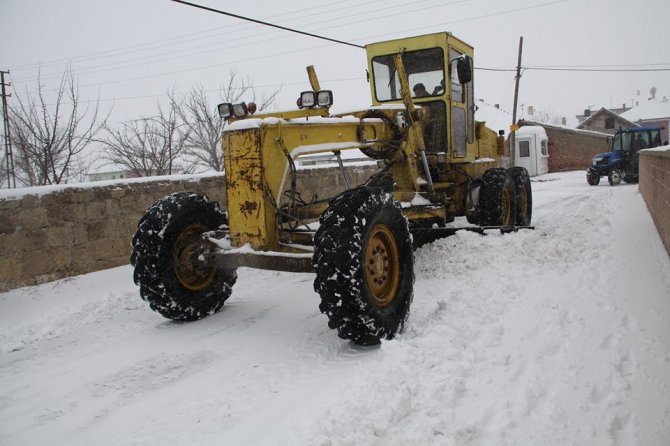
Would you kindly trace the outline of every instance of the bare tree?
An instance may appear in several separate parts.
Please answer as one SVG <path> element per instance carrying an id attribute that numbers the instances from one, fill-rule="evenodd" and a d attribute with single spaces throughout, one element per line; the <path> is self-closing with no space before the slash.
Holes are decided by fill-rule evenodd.
<path id="1" fill-rule="evenodd" d="M 179 121 L 178 112 L 172 102 L 166 112 L 159 104 L 159 112 L 157 116 L 142 118 L 122 123 L 118 130 L 105 125 L 106 136 L 100 140 L 104 154 L 104 158 L 110 162 L 125 168 L 134 176 L 169 175 L 176 171 L 187 172 L 191 169 L 179 161 L 183 154 L 190 131 Z"/>
<path id="2" fill-rule="evenodd" d="M 219 117 L 216 108 L 216 103 L 211 102 L 205 89 L 200 85 L 196 85 L 182 99 L 178 99 L 173 91 L 169 94 L 171 103 L 176 110 L 180 119 L 189 131 L 186 140 L 186 153 L 197 166 L 210 170 L 224 171 L 223 156 L 221 148 L 221 134 L 226 122 Z M 222 86 L 218 93 L 219 102 L 237 103 L 245 99 L 249 102 L 255 102 L 259 111 L 263 111 L 273 104 L 280 90 L 276 90 L 268 95 L 263 95 L 258 102 L 256 98 L 256 93 L 252 83 L 248 78 L 240 78 L 235 71 L 231 71 L 226 85 Z"/>
<path id="3" fill-rule="evenodd" d="M 80 100 L 73 71 L 69 69 L 64 72 L 53 100 L 48 99 L 39 74 L 37 92 L 33 95 L 26 93 L 25 99 L 15 93 L 16 106 L 10 108 L 10 121 L 13 143 L 16 178 L 25 185 L 38 185 L 63 183 L 76 176 L 78 167 L 75 160 L 95 138 L 104 125 L 109 114 L 103 118 L 99 118 L 99 102 L 95 101 L 93 106 L 80 107 Z"/>
<path id="4" fill-rule="evenodd" d="M 535 122 L 554 125 L 561 125 L 561 117 L 555 113 L 552 107 L 550 107 L 546 109 L 536 109 L 532 117 Z"/>

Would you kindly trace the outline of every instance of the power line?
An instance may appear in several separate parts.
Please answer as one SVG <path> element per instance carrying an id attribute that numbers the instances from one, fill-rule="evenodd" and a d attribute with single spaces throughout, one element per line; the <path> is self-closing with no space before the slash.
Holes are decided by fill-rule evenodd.
<path id="1" fill-rule="evenodd" d="M 171 1 L 204 10 L 236 18 L 247 21 L 272 27 L 295 33 L 312 37 L 345 45 L 356 47 L 363 49 L 364 46 L 326 37 L 278 25 L 239 15 L 192 3 L 181 0 L 171 0 Z"/>
<path id="2" fill-rule="evenodd" d="M 154 61 L 146 61 L 136 64 L 131 64 L 120 67 L 114 64 L 108 64 L 101 66 L 99 70 L 95 69 L 99 67 L 92 67 L 87 70 L 78 72 L 79 75 L 84 74 L 88 74 L 116 70 L 154 63 L 164 62 L 194 55 L 193 52 L 187 56 L 177 56 Z M 569 0 L 557 0 L 552 2 L 504 11 L 500 11 L 495 13 L 472 17 L 465 18 L 439 24 L 441 26 L 448 24 L 478 19 L 480 18 L 506 14 L 551 5 L 557 3 L 561 3 Z M 354 40 L 364 40 L 382 36 L 395 35 L 402 31 L 374 36 L 369 36 L 364 38 L 356 39 Z M 41 76 L 41 80 L 61 77 L 60 73 L 51 75 Z M 24 78 L 22 79 L 15 79 L 16 82 L 32 80 L 32 78 Z M 211 65 L 203 67 L 194 68 L 190 71 L 195 71 L 197 70 L 211 67 Z M 181 70 L 177 72 L 160 73 L 159 75 L 180 73 L 185 71 Z M 397 6 L 404 6 L 416 3 L 416 1 L 412 2 L 407 2 Z M 252 42 L 250 43 L 262 43 L 272 39 L 263 39 L 263 40 Z M 447 6 L 444 4 L 440 5 L 436 5 L 424 8 L 420 10 L 441 6 Z M 386 15 L 386 17 L 403 14 L 406 12 L 401 12 L 399 13 Z M 326 38 L 326 40 L 332 40 L 336 43 L 341 43 L 342 41 Z M 140 78 L 133 78 L 128 80 L 133 80 L 146 78 L 154 76 L 148 76 Z M 447 4 L 447 5 L 460 2 L 468 0 L 459 0 Z M 351 45 L 359 48 L 363 48 L 363 46 L 352 44 Z M 361 20 L 355 23 L 371 21 L 369 19 L 367 20 Z M 245 40 L 246 38 L 242 37 L 235 40 Z M 320 37 L 309 33 L 307 35 L 318 37 Z M 209 51 L 204 51 L 196 54 L 202 54 Z M 104 69 L 104 67 L 108 67 L 112 65 L 112 67 L 108 69 Z M 257 21 L 262 24 L 267 23 L 262 21 Z M 329 28 L 343 26 L 341 25 L 337 25 Z M 118 81 L 112 81 L 111 83 L 118 83 Z M 228 39 L 227 44 L 228 43 L 233 40 Z M 181 0 L 172 0 L 175 1 L 181 2 Z M 251 19 L 253 22 L 257 19 Z M 431 25 L 435 27 L 439 25 Z M 240 46 L 246 46 L 249 44 L 243 45 Z M 102 84 L 95 84 L 98 85 L 104 85 Z M 216 49 L 211 51 L 217 51 Z M 146 58 L 140 58 L 143 60 Z"/>
<path id="3" fill-rule="evenodd" d="M 670 68 L 666 69 L 657 69 L 649 70 L 641 69 L 635 70 L 631 69 L 627 70 L 608 70 L 592 69 L 554 68 L 550 69 L 545 67 L 525 67 L 521 66 L 522 71 L 530 70 L 541 71 L 588 72 L 634 72 L 657 71 L 670 71 Z M 167 94 L 158 94 L 154 95 L 149 95 L 122 97 L 118 98 L 100 99 L 99 102 L 105 102 L 140 99 L 165 97 Z M 302 82 L 298 82 L 271 84 L 255 85 L 255 88 L 269 88 L 287 86 L 303 85 L 309 83 L 306 81 Z M 515 68 L 502 68 L 474 67 L 475 70 L 498 72 L 516 72 Z M 325 83 L 349 82 L 352 81 L 363 80 L 363 77 L 354 77 L 352 78 L 340 78 L 328 79 L 321 82 Z M 87 101 L 81 101 L 82 103 L 97 102 L 97 100 L 89 100 Z M 205 92 L 213 92 L 219 90 L 209 89 Z M 289 52 L 276 55 L 280 55 L 303 50 L 297 50 Z M 84 87 L 93 86 L 94 84 L 81 86 Z M 236 63 L 241 61 L 234 61 L 228 63 Z M 130 79 L 133 80 L 139 80 L 144 78 Z M 183 70 L 177 73 L 187 71 L 191 70 Z M 176 74 L 174 72 L 166 74 Z M 123 79 L 121 82 L 128 81 Z"/>
<path id="4" fill-rule="evenodd" d="M 181 40 L 185 38 L 225 30 L 224 35 L 228 35 L 231 29 L 237 29 L 243 26 L 242 24 L 232 25 L 233 26 L 212 28 L 207 30 L 184 34 L 155 41 L 147 42 L 142 44 L 132 45 L 111 49 L 63 59 L 55 59 L 39 63 L 25 64 L 14 67 L 12 71 L 22 71 L 50 65 L 60 65 L 69 63 L 74 60 L 93 60 L 105 57 L 114 57 L 116 52 L 124 54 L 145 51 L 170 46 L 175 44 L 175 39 L 177 44 L 190 42 L 203 39 L 220 36 L 221 34 L 210 36 L 198 37 L 193 39 Z M 295 10 L 288 11 L 284 13 L 271 16 L 271 18 L 276 18 L 294 14 L 296 12 L 302 12 L 311 10 L 324 8 L 333 4 L 340 4 L 349 0 L 338 0 L 321 5 Z M 321 14 L 317 12 L 305 15 L 298 16 L 297 18 L 309 17 L 316 14 Z"/>
<path id="5" fill-rule="evenodd" d="M 145 79 L 159 76 L 163 76 L 173 74 L 178 74 L 191 71 L 196 71 L 220 66 L 238 62 L 244 62 L 261 58 L 273 57 L 276 53 L 271 56 L 264 56 L 245 59 L 222 64 L 202 66 L 178 71 L 159 73 L 155 75 L 131 78 L 129 79 L 117 80 L 103 83 L 91 84 L 97 86 L 116 83 Z M 484 15 L 465 18 L 439 24 L 431 25 L 429 26 L 442 26 L 447 24 L 472 20 L 487 17 L 512 13 L 535 8 L 542 7 L 558 3 L 569 1 L 570 0 L 556 0 L 551 2 L 531 6 L 522 8 L 518 8 Z M 181 58 L 180 56 L 164 59 L 159 61 L 149 62 L 143 62 L 139 64 L 132 65 L 128 65 L 124 67 L 117 67 L 106 69 L 84 72 L 84 74 L 90 74 L 94 72 L 102 72 L 127 68 L 135 66 L 168 61 Z M 425 29 L 423 27 L 406 30 L 402 30 L 392 33 L 370 36 L 353 40 L 369 40 L 378 37 L 382 37 L 399 34 L 401 32 L 412 31 L 418 29 Z M 280 54 L 287 54 L 314 49 L 323 47 L 313 47 L 295 51 L 284 52 Z M 60 76 L 55 74 L 50 76 L 42 76 L 42 79 L 56 78 Z M 264 40 L 253 42 L 251 43 L 261 43 L 266 41 L 269 39 L 264 39 Z M 365 48 L 363 46 L 350 44 L 359 48 Z M 25 81 L 29 79 L 21 79 L 16 81 Z M 260 23 L 265 24 L 265 22 L 257 21 Z M 340 41 L 335 41 L 335 43 L 340 43 Z M 407 5 L 407 3 L 399 6 Z M 237 40 L 245 40 L 243 38 Z M 174 1 L 181 1 L 179 0 L 171 0 Z M 410 4 L 414 2 L 409 2 Z"/>
<path id="6" fill-rule="evenodd" d="M 516 70 L 517 69 L 511 68 L 494 68 L 478 67 L 474 67 L 475 70 L 489 71 L 498 72 L 515 72 Z"/>
<path id="7" fill-rule="evenodd" d="M 82 87 L 100 86 L 110 84 L 126 82 L 176 74 L 207 69 L 243 62 L 281 55 L 283 55 L 323 48 L 325 46 L 318 46 L 316 47 L 306 48 L 267 55 L 231 61 L 222 64 L 218 64 L 196 67 L 182 70 L 160 73 L 152 75 L 129 78 L 106 82 L 83 85 Z M 442 22 L 440 26 L 447 24 L 472 20 L 517 12 L 525 10 L 547 6 L 568 1 L 569 0 L 559 0 L 551 2 L 520 8 L 488 14 L 460 19 L 449 22 Z M 107 69 L 84 72 L 84 74 L 90 74 L 94 72 L 101 72 L 122 69 L 145 64 L 163 62 L 169 60 L 178 59 L 182 57 L 178 56 L 154 62 L 146 62 L 139 64 L 129 65 Z M 562 71 L 570 71 L 568 66 L 564 67 L 524 67 L 524 69 L 543 70 L 549 71 L 550 68 Z M 510 72 L 515 70 L 511 68 L 498 68 L 476 67 L 477 70 L 488 71 Z M 374 36 L 369 36 L 364 39 L 371 39 L 371 38 L 398 34 L 400 32 L 415 30 L 415 29 L 406 30 Z M 398 6 L 402 6 L 417 2 L 408 2 Z M 325 39 L 339 43 L 341 42 L 333 39 Z M 268 40 L 264 40 L 251 43 L 260 43 Z M 642 66 L 653 66 L 653 64 L 646 64 Z M 352 45 L 360 48 L 362 47 L 357 45 Z M 266 22 L 257 21 L 262 24 Z M 181 3 L 188 3 L 186 2 L 178 1 Z M 463 2 L 468 0 L 459 0 Z M 429 25 L 433 27 L 438 25 Z M 354 39 L 358 41 L 363 39 Z M 401 12 L 394 15 L 402 14 Z M 457 1 L 451 3 L 459 3 Z M 426 9 L 431 7 L 421 8 Z M 247 46 L 247 44 L 240 46 Z M 316 37 L 320 36 L 312 35 Z M 585 69 L 583 71 L 589 71 Z M 666 71 L 665 69 L 660 71 Z"/>
<path id="8" fill-rule="evenodd" d="M 356 41 L 397 35 L 401 32 L 405 33 L 411 31 L 425 30 L 429 28 L 438 27 L 438 26 L 442 28 L 446 25 L 451 24 L 499 16 L 527 10 L 534 9 L 570 1 L 571 0 L 557 0 L 549 2 L 520 8 L 501 11 L 493 13 L 453 20 L 445 22 L 441 22 L 428 25 L 425 24 L 419 27 L 406 29 L 391 33 L 379 34 L 362 38 L 352 39 Z"/>
<path id="9" fill-rule="evenodd" d="M 574 68 L 571 66 L 555 66 L 551 67 L 537 66 L 521 66 L 522 70 L 527 71 L 552 71 L 575 72 L 657 72 L 670 71 L 670 68 L 640 68 L 620 69 L 610 68 L 612 69 L 598 68 Z M 513 72 L 517 69 L 509 68 L 497 68 L 475 67 L 476 70 L 500 72 Z M 633 66 L 637 66 L 670 65 L 670 64 L 642 64 L 638 65 L 631 65 Z"/>
<path id="10" fill-rule="evenodd" d="M 600 64 L 578 65 L 541 65 L 541 67 L 546 68 L 593 68 L 616 67 L 642 67 L 657 66 L 670 65 L 670 62 L 662 62 L 658 63 L 648 63 L 626 64 Z"/>
<path id="11" fill-rule="evenodd" d="M 170 95 L 166 93 L 160 93 L 160 94 L 144 95 L 119 97 L 88 100 L 80 100 L 76 102 L 80 104 L 104 102 L 113 102 L 129 100 L 133 100 L 168 97 Z M 309 85 L 309 80 L 304 81 L 285 83 L 253 85 L 253 88 L 280 88 L 286 86 Z M 321 83 L 326 84 L 359 81 L 365 81 L 364 75 L 359 77 L 341 78 L 327 79 L 321 80 Z M 205 89 L 204 92 L 207 93 L 219 92 L 221 89 Z M 242 90 L 243 86 L 242 87 L 234 88 L 231 90 Z M 70 105 L 73 103 L 68 102 L 64 102 L 63 105 Z M 189 94 L 187 93 L 182 93 L 181 95 Z M 56 104 L 47 104 L 49 106 Z"/>
<path id="12" fill-rule="evenodd" d="M 229 46 L 231 42 L 248 40 L 251 36 L 246 36 L 230 39 L 226 39 L 225 43 L 218 42 L 197 47 L 185 48 L 180 50 L 149 56 L 151 58 L 170 55 L 171 57 L 155 60 L 147 60 L 147 56 L 127 60 L 126 62 L 143 61 L 136 64 L 129 63 L 120 67 L 118 62 L 105 64 L 86 68 L 77 71 L 78 75 L 110 71 L 157 63 L 219 51 L 221 48 L 216 48 L 195 53 L 192 51 L 197 48 L 218 47 L 224 45 L 227 50 L 270 41 L 276 41 L 276 37 L 272 38 L 257 40 L 233 47 Z M 465 2 L 470 0 L 457 0 L 452 2 L 412 9 L 409 13 L 414 13 L 429 9 L 447 6 L 452 4 Z M 365 19 L 355 22 L 347 21 L 347 23 L 325 27 L 320 27 L 320 29 L 330 29 L 352 24 L 372 21 L 369 19 Z M 325 22 L 332 22 L 333 20 L 348 19 L 350 15 L 350 7 L 349 14 L 341 17 L 327 19 L 315 22 L 310 22 L 310 25 L 316 25 Z M 417 0 L 388 7 L 386 10 L 425 2 L 425 0 Z M 62 74 L 60 73 L 54 73 L 40 76 L 42 80 L 59 78 Z M 393 14 L 389 14 L 382 16 L 377 15 L 374 20 L 408 13 L 408 11 L 402 11 Z M 372 13 L 377 13 L 377 10 L 368 10 L 357 15 L 364 15 Z M 177 52 L 188 52 L 188 54 L 183 56 L 173 56 Z M 16 79 L 17 82 L 32 80 L 32 77 L 26 78 Z M 268 33 L 257 34 L 252 37 L 275 34 L 271 31 Z M 313 13 L 307 15 L 299 16 L 298 18 L 308 17 L 319 13 Z M 387 0 L 379 0 L 375 2 L 369 3 L 361 6 L 365 6 Z M 326 12 L 338 11 L 344 8 L 337 8 Z M 133 52 L 139 52 L 144 50 L 130 51 Z M 199 40 L 203 38 L 199 38 L 191 40 Z M 352 6 L 354 8 L 362 5 Z M 169 46 L 169 44 L 159 46 Z M 159 48 L 158 46 L 151 49 Z"/>
<path id="13" fill-rule="evenodd" d="M 651 68 L 645 69 L 641 68 L 633 69 L 617 69 L 583 68 L 564 68 L 552 67 L 554 68 L 546 67 L 524 67 L 524 70 L 545 71 L 552 71 L 575 72 L 661 72 L 670 71 L 670 68 Z"/>

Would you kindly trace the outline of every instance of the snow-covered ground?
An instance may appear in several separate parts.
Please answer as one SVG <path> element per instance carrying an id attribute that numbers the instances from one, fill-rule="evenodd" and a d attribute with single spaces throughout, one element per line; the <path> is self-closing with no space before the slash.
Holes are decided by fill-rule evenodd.
<path id="1" fill-rule="evenodd" d="M 139 297 L 128 266 L 0 294 L 0 445 L 163 445 L 167 444 L 272 445 L 670 445 L 670 262 L 635 185 L 588 187 L 582 171 L 541 176 L 533 181 L 535 231 L 483 236 L 465 232 L 420 248 L 416 253 L 415 299 L 405 333 L 375 349 L 358 349 L 329 331 L 312 288 L 313 276 L 241 269 L 231 298 L 220 313 L 196 323 L 173 323 L 152 312 Z"/>

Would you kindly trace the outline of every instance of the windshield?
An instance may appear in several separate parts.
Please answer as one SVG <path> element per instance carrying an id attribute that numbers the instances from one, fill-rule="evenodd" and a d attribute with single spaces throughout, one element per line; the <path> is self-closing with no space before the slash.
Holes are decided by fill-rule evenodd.
<path id="1" fill-rule="evenodd" d="M 612 151 L 631 151 L 631 150 L 635 151 L 643 149 L 656 147 L 661 145 L 660 129 L 653 129 L 651 130 L 642 130 L 638 131 L 617 133 L 614 138 L 612 146 Z"/>
<path id="2" fill-rule="evenodd" d="M 402 57 L 413 97 L 429 97 L 440 96 L 444 94 L 445 79 L 444 74 L 444 55 L 441 47 L 422 50 L 405 52 Z M 372 63 L 373 75 L 375 83 L 375 92 L 378 101 L 382 102 L 401 99 L 400 84 L 396 71 L 392 54 L 373 58 Z"/>

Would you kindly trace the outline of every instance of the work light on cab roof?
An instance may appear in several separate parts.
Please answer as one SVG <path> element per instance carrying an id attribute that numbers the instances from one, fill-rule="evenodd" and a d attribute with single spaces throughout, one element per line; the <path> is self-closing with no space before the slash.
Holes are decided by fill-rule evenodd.
<path id="1" fill-rule="evenodd" d="M 322 108 L 326 108 L 330 107 L 333 103 L 333 96 L 332 91 L 328 90 L 322 90 L 317 92 L 313 91 L 306 91 L 302 92 L 298 101 L 297 102 L 299 108 L 312 108 L 317 107 Z"/>
<path id="2" fill-rule="evenodd" d="M 242 118 L 246 116 L 250 113 L 255 112 L 257 106 L 253 103 L 250 103 L 248 107 L 246 103 L 243 102 L 238 104 L 224 103 L 218 105 L 218 110 L 220 117 L 224 119 L 228 119 L 232 117 L 237 118 Z"/>

